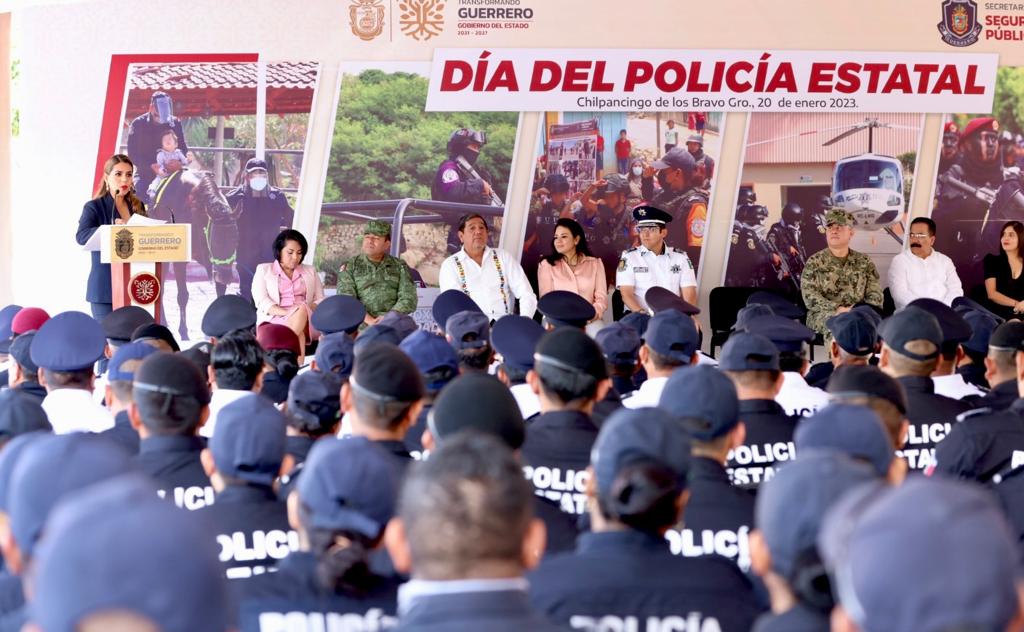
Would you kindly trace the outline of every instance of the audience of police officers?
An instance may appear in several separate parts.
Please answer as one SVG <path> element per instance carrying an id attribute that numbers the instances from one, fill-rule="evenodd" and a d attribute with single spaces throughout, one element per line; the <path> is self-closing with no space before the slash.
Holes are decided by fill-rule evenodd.
<path id="1" fill-rule="evenodd" d="M 539 301 L 517 260 L 487 242 L 489 225 L 479 214 L 462 218 L 456 233 L 463 247 L 444 261 L 432 313 L 437 330 L 420 329 L 408 314 L 417 306 L 409 269 L 390 253 L 391 226 L 378 220 L 366 225 L 362 253 L 342 267 L 338 294 L 322 298 L 313 278 L 292 287 L 306 244 L 294 230 L 281 233 L 256 302 L 233 294 L 216 298 L 202 319 L 205 341 L 181 351 L 172 334 L 139 307 L 121 307 L 103 318 L 10 305 L 0 310 L 0 351 L 6 386 L 0 393 L 0 630 L 383 630 L 792 631 L 933 632 L 1020 630 L 1024 624 L 1020 559 L 1024 523 L 1024 323 L 999 317 L 964 294 L 949 258 L 933 249 L 937 227 L 928 219 L 911 222 L 908 249 L 893 260 L 888 283 L 898 310 L 883 319 L 880 278 L 869 258 L 849 248 L 853 219 L 838 208 L 827 213 L 827 248 L 810 257 L 803 272 L 804 309 L 769 292 L 750 296 L 716 362 L 702 353 L 694 269 L 685 246 L 665 243 L 673 215 L 653 205 L 632 210 L 641 245 L 622 252 L 615 281 L 628 313 L 616 323 L 600 323 L 608 303 L 601 292 L 578 292 L 581 232 L 559 219 L 565 242 L 549 264 L 563 279 L 545 286 Z M 819 334 L 828 357 L 812 367 L 808 352 Z"/>

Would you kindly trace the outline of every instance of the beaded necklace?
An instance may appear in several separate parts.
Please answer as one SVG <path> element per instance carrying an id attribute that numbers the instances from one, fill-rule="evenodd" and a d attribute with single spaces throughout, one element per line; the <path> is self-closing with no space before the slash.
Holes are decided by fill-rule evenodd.
<path id="1" fill-rule="evenodd" d="M 506 313 L 508 312 L 508 301 L 505 287 L 506 283 L 501 263 L 496 251 L 492 248 L 491 252 L 493 261 L 499 277 L 499 288 L 505 309 Z M 459 277 L 460 284 L 462 292 L 468 295 L 469 291 L 467 283 L 466 274 L 460 258 L 456 255 L 455 263 Z"/>

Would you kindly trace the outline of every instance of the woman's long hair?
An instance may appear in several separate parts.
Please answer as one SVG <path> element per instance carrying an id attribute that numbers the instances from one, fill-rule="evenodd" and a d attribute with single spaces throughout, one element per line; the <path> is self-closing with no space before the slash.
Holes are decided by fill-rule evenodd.
<path id="1" fill-rule="evenodd" d="M 99 199 L 111 193 L 107 185 L 106 178 L 116 165 L 123 163 L 130 165 L 134 169 L 134 164 L 128 156 L 123 154 L 114 154 L 105 162 L 103 168 L 104 178 L 102 178 L 100 186 L 94 195 L 94 199 Z M 146 216 L 147 214 L 144 203 L 135 194 L 133 186 L 126 195 L 125 200 L 131 212 L 135 214 Z"/>
<path id="2" fill-rule="evenodd" d="M 557 220 L 555 228 L 562 227 L 567 228 L 571 233 L 573 238 L 579 238 L 579 242 L 576 245 L 576 252 L 585 256 L 592 257 L 582 226 L 575 220 L 568 218 L 561 218 Z M 551 253 L 543 258 L 552 266 L 565 257 L 554 248 L 554 242 L 552 239 L 551 249 Z"/>
<path id="3" fill-rule="evenodd" d="M 1020 258 L 1024 259 L 1024 223 L 1016 220 L 1011 220 L 1004 224 L 1000 231 L 1000 239 L 1007 228 L 1012 228 L 1016 234 L 1018 239 L 1017 254 Z M 1004 252 L 1000 243 L 1000 253 Z"/>

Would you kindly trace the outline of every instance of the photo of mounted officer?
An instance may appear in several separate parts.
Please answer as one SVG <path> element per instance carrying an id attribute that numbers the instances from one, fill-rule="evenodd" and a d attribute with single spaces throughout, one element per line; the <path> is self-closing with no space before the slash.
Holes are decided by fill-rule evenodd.
<path id="1" fill-rule="evenodd" d="M 522 260 L 523 270 L 541 295 L 550 286 L 545 277 L 559 273 L 552 259 L 569 251 L 572 266 L 580 254 L 599 258 L 608 284 L 614 288 L 617 271 L 626 251 L 642 246 L 633 209 L 646 204 L 665 211 L 671 218 L 663 244 L 687 255 L 694 271 L 700 264 L 710 196 L 714 182 L 715 160 L 719 155 L 724 130 L 722 113 L 625 113 L 546 112 L 539 136 L 531 199 L 526 223 Z M 559 231 L 574 231 L 577 224 L 586 252 L 576 252 L 570 241 L 557 239 Z M 606 319 L 622 314 L 623 303 L 614 296 Z"/>
<path id="2" fill-rule="evenodd" d="M 462 249 L 465 232 L 459 230 L 460 218 L 477 214 L 485 225 L 487 247 L 501 245 L 503 220 L 519 117 L 518 113 L 494 112 L 425 112 L 430 63 L 345 63 L 339 87 L 340 92 L 316 244 L 315 265 L 324 278 L 328 294 L 343 291 L 364 300 L 357 289 L 363 282 L 386 259 L 393 264 L 401 263 L 417 288 L 418 298 L 414 318 L 422 324 L 431 322 L 430 309 L 439 287 L 442 264 L 446 258 Z M 367 225 L 373 222 L 375 239 L 366 239 Z"/>
<path id="3" fill-rule="evenodd" d="M 222 62 L 194 63 L 133 64 L 128 71 L 117 153 L 126 155 L 134 165 L 134 193 L 146 204 L 148 217 L 172 223 L 191 223 L 192 262 L 169 264 L 161 295 L 165 323 L 185 341 L 203 338 L 199 323 L 209 304 L 218 296 L 237 293 L 251 300 L 256 266 L 274 259 L 273 243 L 280 230 L 292 227 L 304 162 L 310 115 L 320 72 L 318 62 Z M 257 98 L 260 85 L 265 86 L 265 99 Z"/>
<path id="4" fill-rule="evenodd" d="M 963 282 L 965 293 L 1003 317 L 1019 318 L 1024 311 L 1024 285 L 1018 288 L 1010 269 L 1020 270 L 1021 260 L 1019 242 L 1024 230 L 1024 182 L 1021 175 L 1024 160 L 1024 68 L 998 68 L 992 113 L 948 114 L 943 121 L 940 159 L 936 172 L 932 218 L 941 229 L 937 236 L 937 247 L 951 257 Z"/>

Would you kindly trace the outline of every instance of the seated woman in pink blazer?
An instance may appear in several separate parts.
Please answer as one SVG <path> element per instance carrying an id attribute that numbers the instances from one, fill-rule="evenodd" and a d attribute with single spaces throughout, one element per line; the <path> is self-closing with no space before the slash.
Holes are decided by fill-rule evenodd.
<path id="1" fill-rule="evenodd" d="M 252 282 L 252 294 L 257 310 L 257 323 L 268 322 L 286 325 L 295 332 L 304 348 L 306 343 L 320 336 L 310 325 L 310 316 L 318 304 L 325 298 L 323 286 L 314 266 L 301 264 L 308 249 L 308 242 L 300 232 L 289 229 L 281 232 L 275 239 L 273 245 L 275 262 L 258 264 Z"/>
<path id="2" fill-rule="evenodd" d="M 602 261 L 591 254 L 581 225 L 573 219 L 561 218 L 556 223 L 553 242 L 553 252 L 541 260 L 538 270 L 539 297 L 553 290 L 563 290 L 577 293 L 593 305 L 596 313 L 595 320 L 600 320 L 607 307 L 607 281 Z"/>

